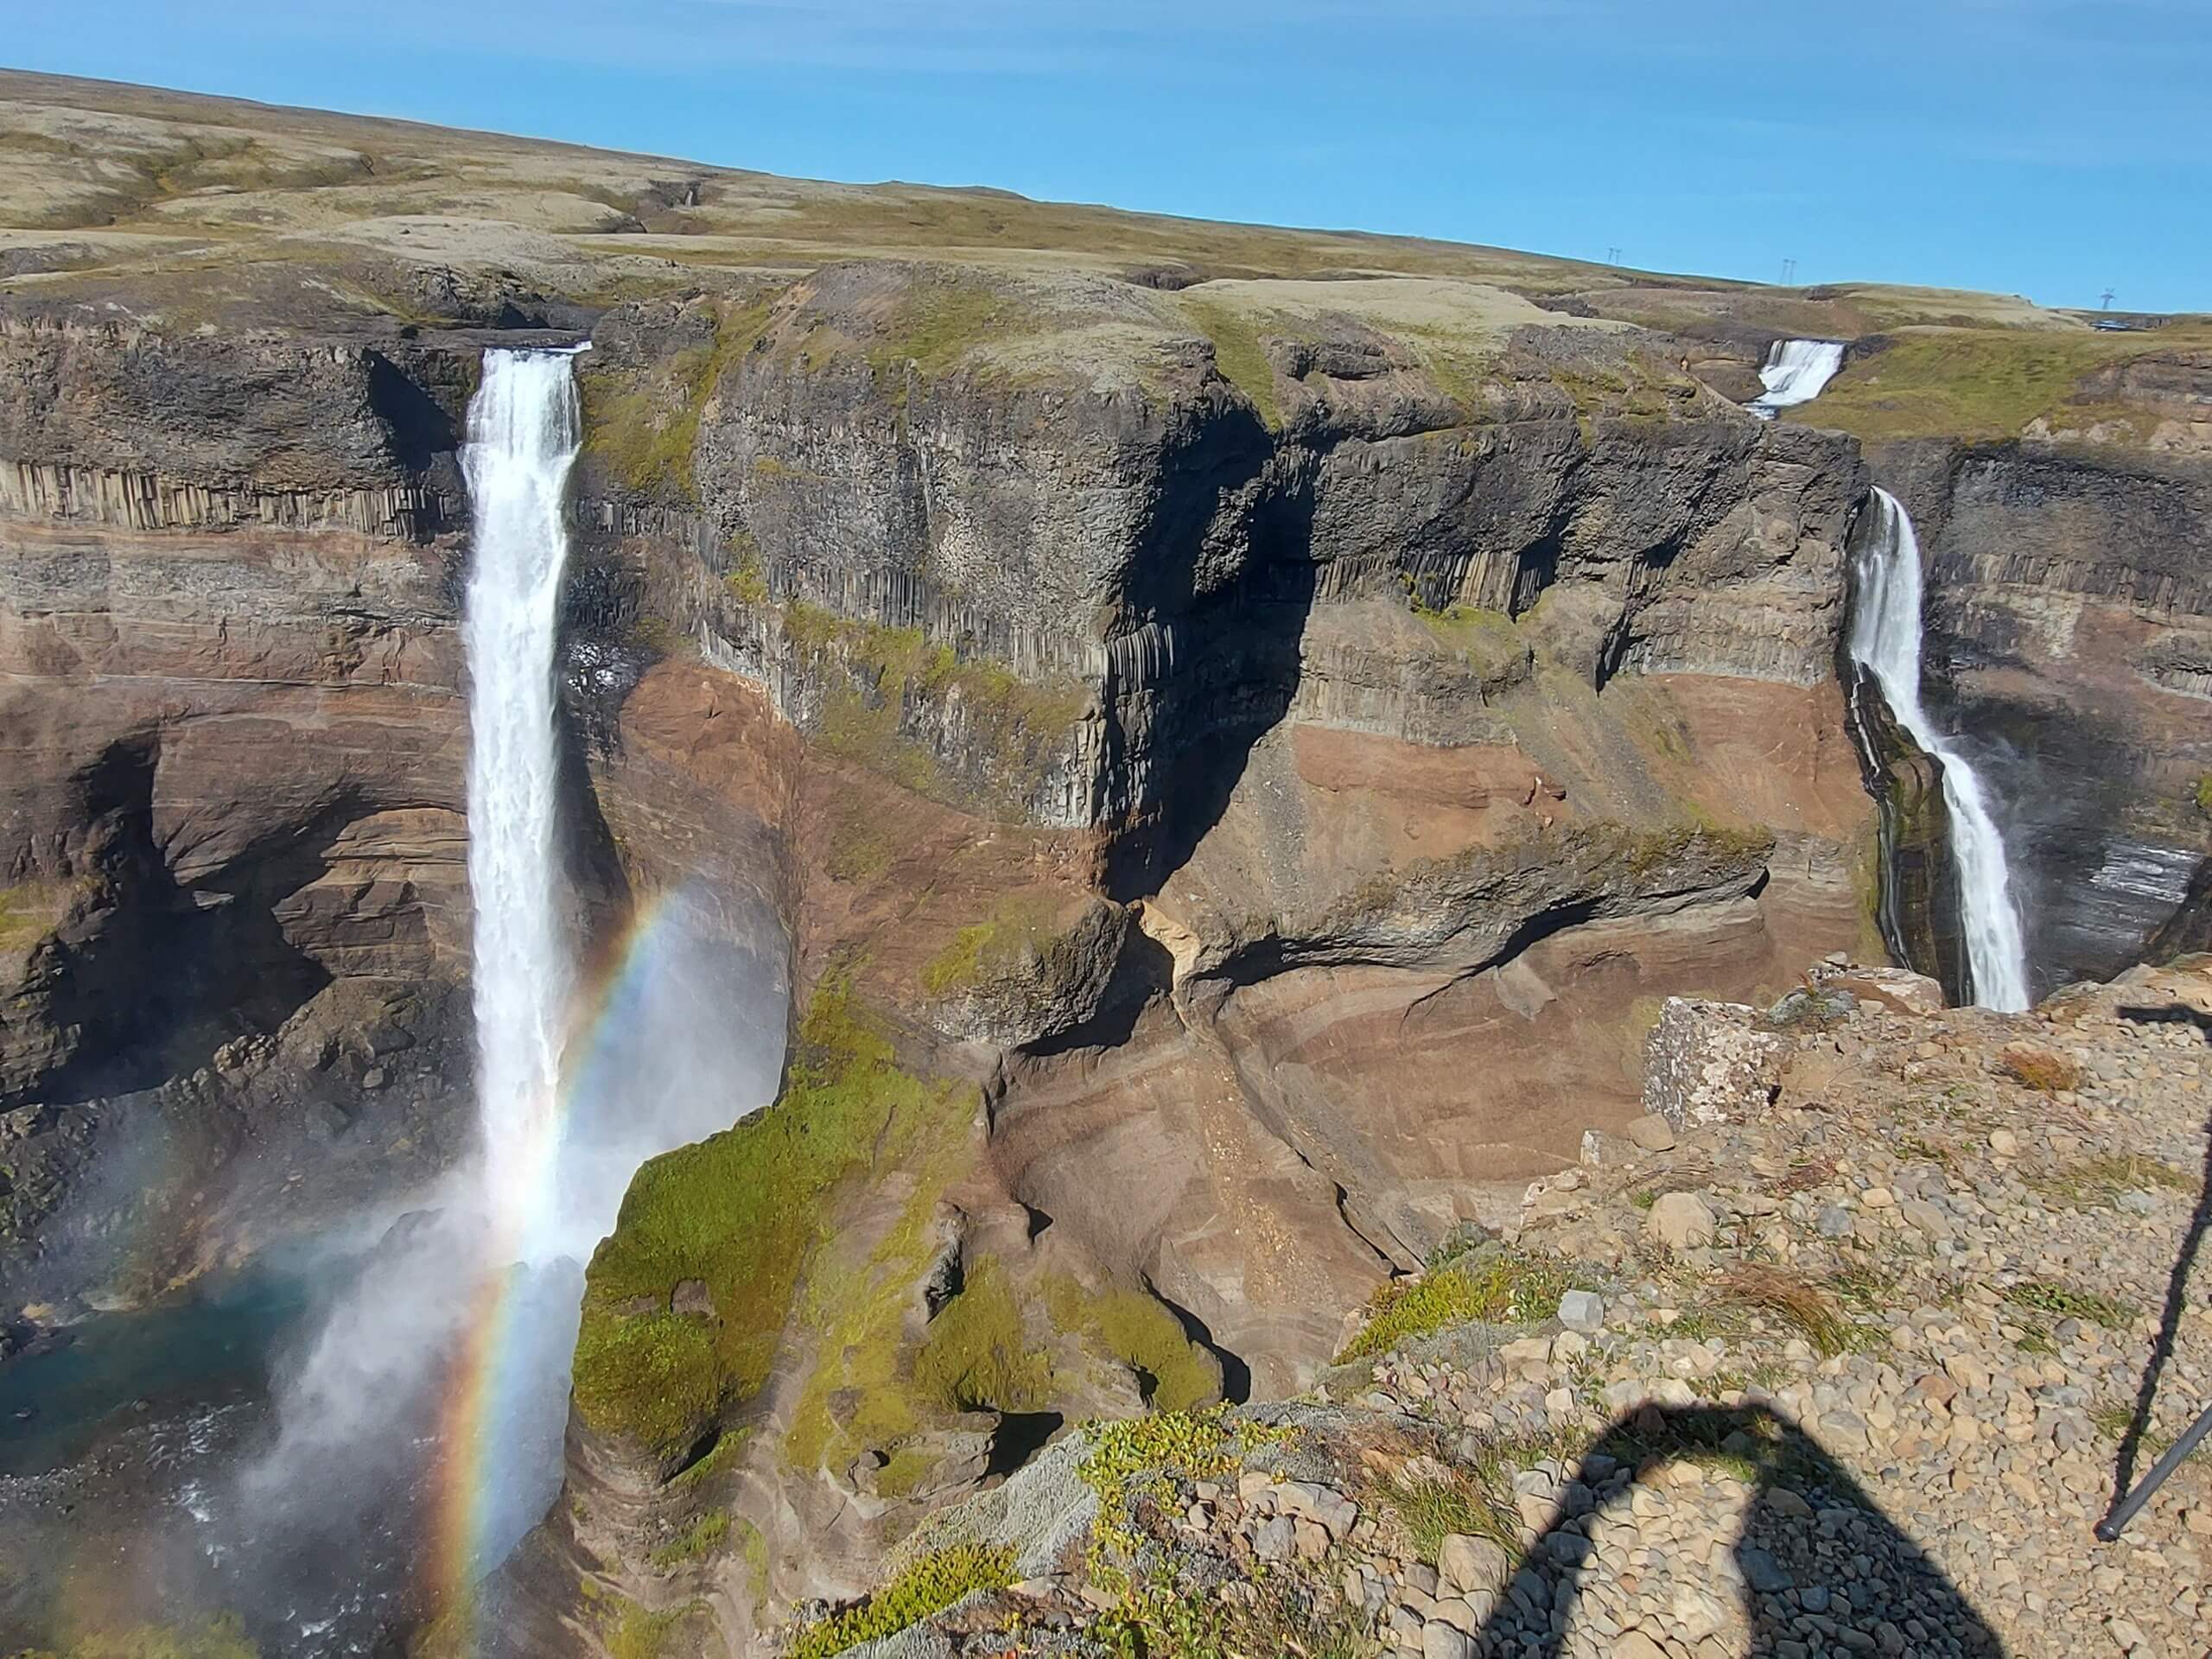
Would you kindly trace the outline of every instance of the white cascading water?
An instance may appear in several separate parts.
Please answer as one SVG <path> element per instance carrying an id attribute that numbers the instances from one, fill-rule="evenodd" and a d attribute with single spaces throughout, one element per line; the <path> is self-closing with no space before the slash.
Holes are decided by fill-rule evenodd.
<path id="1" fill-rule="evenodd" d="M 472 739 L 467 780 L 468 877 L 474 913 L 473 981 L 485 1198 L 493 1237 L 524 1261 L 538 1260 L 548 1171 L 557 1152 L 561 1040 L 573 984 L 571 954 L 558 913 L 557 769 L 554 668 L 567 541 L 563 505 L 566 477 L 578 451 L 580 423 L 570 356 L 562 352 L 487 351 L 481 386 L 471 404 L 464 464 L 477 529 L 463 620 Z"/>
<path id="2" fill-rule="evenodd" d="M 1901 504 L 1886 491 L 1876 488 L 1876 527 L 1861 556 L 1848 654 L 1875 677 L 1894 717 L 1920 747 L 1939 761 L 1961 892 L 1962 923 L 1974 1001 L 1993 1008 L 2014 1012 L 2029 1007 L 2027 960 L 2020 916 L 2011 895 L 2005 849 L 1982 782 L 1968 759 L 1928 718 L 1920 695 L 1923 641 L 1921 556 L 1914 528 Z"/>
<path id="3" fill-rule="evenodd" d="M 1842 342 L 1815 340 L 1788 340 L 1777 341 L 1770 348 L 1766 364 L 1758 372 L 1764 391 L 1747 406 L 1756 415 L 1770 420 L 1778 410 L 1812 401 L 1840 368 L 1845 347 Z"/>
<path id="4" fill-rule="evenodd" d="M 462 455 L 475 524 L 463 619 L 472 734 L 467 786 L 480 1147 L 363 1254 L 344 1255 L 317 1333 L 277 1389 L 278 1434 L 222 1497 L 220 1537 L 208 1550 L 235 1586 L 227 1604 L 247 1606 L 281 1634 L 278 1650 L 317 1659 L 366 1654 L 419 1584 L 419 1541 L 456 1491 L 467 1499 L 467 1575 L 489 1571 L 543 1515 L 556 1496 L 585 1258 L 613 1223 L 632 1176 L 645 1159 L 725 1128 L 772 1096 L 779 1070 L 787 995 L 774 917 L 734 902 L 710 880 L 679 885 L 640 908 L 613 980 L 586 1000 L 563 900 L 556 665 L 567 538 L 563 496 L 582 433 L 570 356 L 561 352 L 487 351 Z M 580 1000 L 605 1005 L 569 1039 Z"/>

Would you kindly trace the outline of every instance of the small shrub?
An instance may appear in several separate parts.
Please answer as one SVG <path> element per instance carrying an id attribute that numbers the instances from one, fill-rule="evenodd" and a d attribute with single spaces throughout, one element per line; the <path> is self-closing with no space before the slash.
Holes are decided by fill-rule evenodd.
<path id="1" fill-rule="evenodd" d="M 1772 1316 L 1801 1333 L 1823 1357 L 1834 1357 L 1862 1344 L 1863 1332 L 1815 1285 L 1779 1269 L 1757 1265 L 1745 1265 L 1728 1271 L 1716 1284 L 1718 1294 L 1732 1302 Z"/>
<path id="2" fill-rule="evenodd" d="M 1382 1483 L 1379 1494 L 1404 1526 L 1421 1559 L 1434 1564 L 1445 1537 L 1454 1534 L 1491 1538 L 1516 1559 L 1520 1553 L 1516 1528 L 1488 1497 L 1456 1470 L 1444 1478 L 1412 1475 Z"/>
<path id="3" fill-rule="evenodd" d="M 1999 1070 L 2021 1085 L 2046 1095 L 2076 1090 L 2082 1079 L 2082 1069 L 2070 1058 L 2048 1051 L 2024 1047 L 2008 1047 L 1999 1058 Z"/>
<path id="4" fill-rule="evenodd" d="M 976 1592 L 1003 1588 L 1014 1562 L 1012 1548 L 962 1542 L 913 1561 L 885 1586 L 864 1600 L 800 1630 L 790 1647 L 790 1659 L 824 1659 L 859 1644 L 892 1635 L 951 1606 Z"/>

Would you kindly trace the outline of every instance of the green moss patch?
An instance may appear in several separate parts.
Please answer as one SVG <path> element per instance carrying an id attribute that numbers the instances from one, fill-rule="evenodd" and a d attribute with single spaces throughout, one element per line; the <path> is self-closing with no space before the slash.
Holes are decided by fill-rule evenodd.
<path id="1" fill-rule="evenodd" d="M 46 938 L 61 923 L 80 884 L 62 880 L 32 880 L 0 889 L 0 950 L 24 950 Z"/>
<path id="2" fill-rule="evenodd" d="M 1184 309 L 1213 343 L 1217 370 L 1250 402 L 1268 431 L 1281 431 L 1284 416 L 1276 391 L 1276 373 L 1262 345 L 1257 321 L 1251 315 L 1216 302 L 1185 300 Z"/>
<path id="3" fill-rule="evenodd" d="M 1028 953 L 1044 949 L 1052 941 L 1058 906 L 1054 899 L 1034 893 L 1012 895 L 1000 900 L 984 921 L 961 928 L 936 956 L 925 964 L 920 974 L 921 988 L 934 997 L 971 987 L 1014 969 Z"/>
<path id="4" fill-rule="evenodd" d="M 1400 1281 L 1381 1287 L 1371 1300 L 1362 1329 L 1335 1358 L 1339 1364 L 1382 1353 L 1400 1344 L 1452 1326 L 1478 1322 L 1520 1325 L 1535 1323 L 1553 1317 L 1561 1297 L 1575 1285 L 1564 1263 L 1549 1257 L 1514 1251 L 1499 1251 L 1481 1258 L 1452 1262 L 1412 1281 Z"/>
<path id="5" fill-rule="evenodd" d="M 767 1376 L 804 1265 L 828 1234 L 830 1199 L 845 1179 L 905 1149 L 908 1131 L 957 1113 L 958 1084 L 928 1083 L 898 1068 L 887 1042 L 854 1006 L 844 982 L 832 979 L 818 988 L 800 1034 L 800 1051 L 784 1094 L 772 1105 L 728 1131 L 646 1163 L 633 1181 L 614 1229 L 591 1262 L 574 1369 L 575 1405 L 590 1427 L 638 1440 L 666 1459 L 693 1446 L 721 1412 L 755 1395 Z M 704 1282 L 715 1313 L 711 1319 L 668 1311 L 675 1285 L 690 1278 Z"/>
<path id="6" fill-rule="evenodd" d="M 852 621 L 795 601 L 783 607 L 784 633 L 805 668 L 824 684 L 823 705 L 813 736 L 826 748 L 929 798 L 966 810 L 982 810 L 1007 819 L 1020 819 L 1084 709 L 1087 695 L 1080 683 L 1062 676 L 1032 683 L 995 662 L 961 658 L 949 645 L 930 644 L 920 631 Z M 949 770 L 927 744 L 908 734 L 906 715 L 910 705 L 958 702 L 966 718 L 969 749 L 980 757 L 980 778 L 963 777 Z"/>
<path id="7" fill-rule="evenodd" d="M 796 1469 L 840 1466 L 862 1451 L 893 1447 L 921 1428 L 936 1404 L 916 1382 L 908 1320 L 922 1277 L 935 1258 L 938 1237 L 932 1224 L 942 1194 L 977 1155 L 966 1095 L 950 1089 L 926 1107 L 908 1113 L 887 1132 L 879 1166 L 902 1170 L 912 1185 L 894 1220 L 871 1247 L 845 1242 L 817 1255 L 809 1274 L 801 1321 L 811 1334 L 817 1358 L 806 1380 L 785 1441 L 785 1457 Z M 908 1458 L 893 1481 L 914 1471 Z"/>
<path id="8" fill-rule="evenodd" d="M 1002 1588 L 1008 1581 L 1014 1554 L 1010 1548 L 963 1543 L 920 1557 L 868 1599 L 800 1630 L 789 1648 L 790 1659 L 825 1659 L 856 1645 L 892 1635 L 950 1606 L 977 1592 Z"/>
<path id="9" fill-rule="evenodd" d="M 124 1630 L 86 1635 L 59 1653 L 26 1652 L 19 1659 L 257 1659 L 258 1649 L 246 1637 L 242 1624 L 233 1617 L 225 1616 L 194 1625 L 138 1625 Z"/>
<path id="10" fill-rule="evenodd" d="M 964 273 L 948 272 L 922 279 L 903 292 L 865 348 L 865 357 L 878 384 L 897 404 L 904 404 L 910 375 L 930 378 L 943 376 L 962 364 L 976 347 L 1036 330 L 1040 319 L 1020 298 Z"/>
<path id="11" fill-rule="evenodd" d="M 1503 612 L 1458 604 L 1438 609 L 1423 605 L 1416 596 L 1412 610 L 1442 647 L 1465 660 L 1484 683 L 1497 683 L 1516 677 L 1529 664 L 1531 648 L 1515 626 L 1512 617 Z"/>
<path id="12" fill-rule="evenodd" d="M 697 500 L 694 461 L 701 418 L 724 372 L 758 341 L 770 320 L 769 302 L 724 310 L 719 315 L 713 343 L 683 349 L 651 370 L 639 372 L 587 368 L 577 375 L 583 418 L 583 449 L 636 494 L 677 497 L 689 503 Z"/>
<path id="13" fill-rule="evenodd" d="M 1046 1282 L 1047 1308 L 1055 1326 L 1064 1332 L 1077 1334 L 1136 1375 L 1154 1411 L 1181 1414 L 1216 1404 L 1221 1398 L 1224 1380 L 1218 1358 L 1187 1337 L 1173 1313 L 1158 1300 L 1136 1290 L 1116 1289 L 1094 1295 L 1070 1275 L 1055 1273 Z"/>
<path id="14" fill-rule="evenodd" d="M 2145 438 L 2153 418 L 2144 411 L 2091 406 L 2080 397 L 2081 382 L 2094 370 L 2176 343 L 2173 338 L 1984 328 L 1915 330 L 1895 336 L 1884 350 L 1850 363 L 1796 417 L 1810 424 L 1839 428 L 1871 442 L 1924 435 L 2008 440 L 2040 418 L 2056 429 L 2083 429 L 2102 419 L 2131 420 Z"/>
<path id="15" fill-rule="evenodd" d="M 1021 1312 L 1005 1270 L 995 1257 L 983 1256 L 971 1264 L 962 1290 L 938 1314 L 914 1364 L 915 1386 L 927 1397 L 947 1411 L 987 1410 L 1027 1412 L 1041 1408 L 1050 1397 L 1053 1375 L 1049 1357 L 1029 1344 Z"/>

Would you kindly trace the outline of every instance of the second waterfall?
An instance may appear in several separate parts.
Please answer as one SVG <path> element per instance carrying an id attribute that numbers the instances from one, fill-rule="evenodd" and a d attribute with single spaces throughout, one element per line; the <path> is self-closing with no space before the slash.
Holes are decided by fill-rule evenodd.
<path id="1" fill-rule="evenodd" d="M 2005 848 L 1979 772 L 1953 740 L 1936 730 L 1922 702 L 1923 586 L 1920 549 L 1910 518 L 1894 496 L 1878 487 L 1873 491 L 1876 518 L 1860 556 L 1853 620 L 1847 647 L 1851 658 L 1872 674 L 1895 718 L 1916 745 L 1937 760 L 1950 825 L 1951 850 L 1960 878 L 1961 917 L 1972 1001 L 1999 1010 L 2024 1010 L 2030 1001 L 2027 957 L 2020 915 L 2012 896 Z"/>

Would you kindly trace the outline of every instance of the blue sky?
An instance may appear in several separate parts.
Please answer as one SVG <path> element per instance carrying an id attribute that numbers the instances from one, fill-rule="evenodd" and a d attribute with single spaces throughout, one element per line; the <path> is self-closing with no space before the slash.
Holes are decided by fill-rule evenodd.
<path id="1" fill-rule="evenodd" d="M 2123 308 L 2212 308 L 2212 0 L 84 0 L 62 28 L 19 30 L 5 48 L 16 66 L 522 132 L 822 178 L 993 184 L 1035 195 L 1210 217 L 1412 232 L 1597 258 L 1617 245 L 1630 264 L 1772 281 L 1792 257 L 1800 283 L 1866 279 L 1980 288 L 2088 306 L 2109 285 Z"/>

